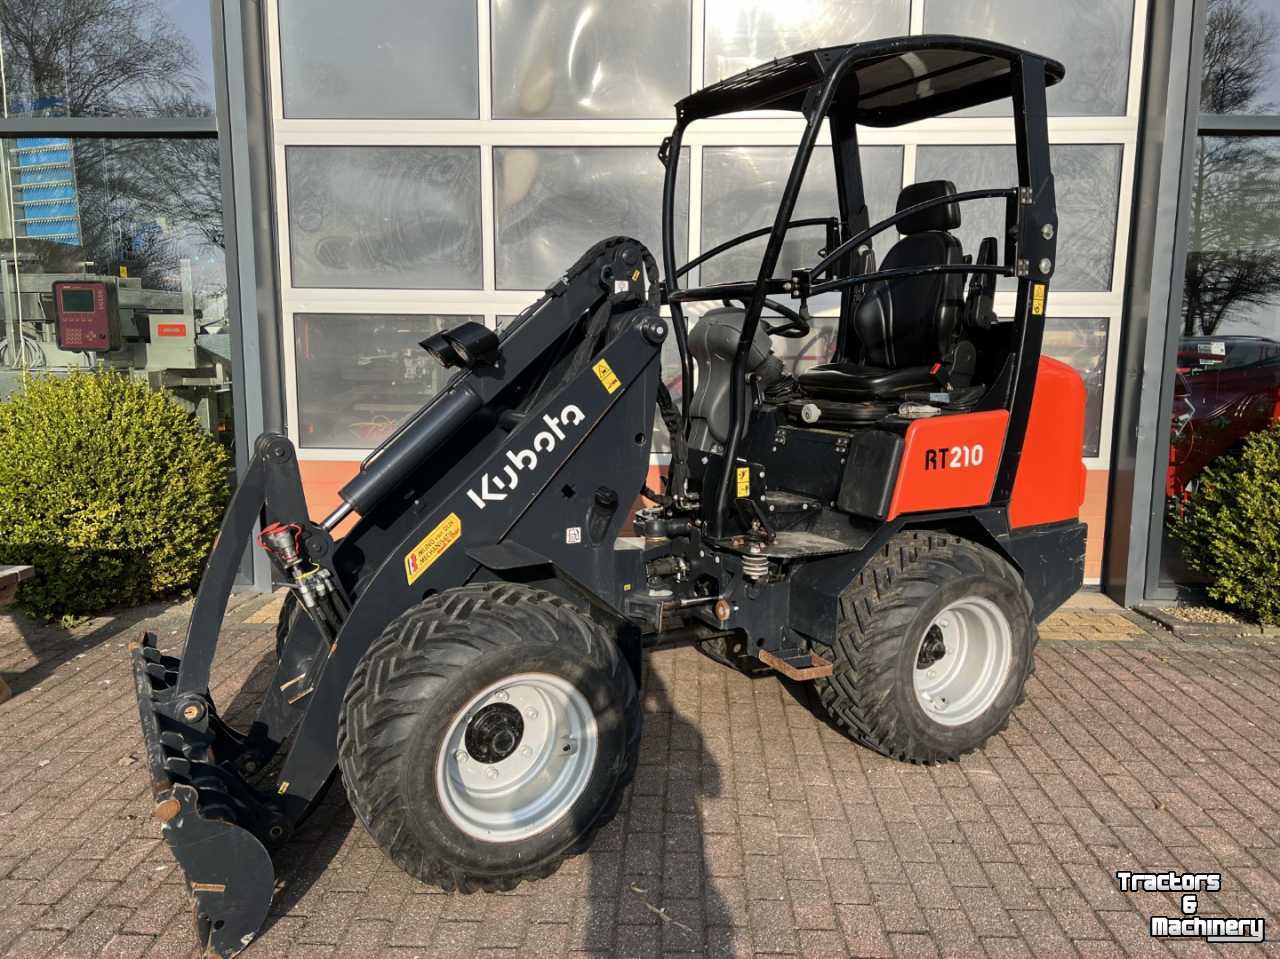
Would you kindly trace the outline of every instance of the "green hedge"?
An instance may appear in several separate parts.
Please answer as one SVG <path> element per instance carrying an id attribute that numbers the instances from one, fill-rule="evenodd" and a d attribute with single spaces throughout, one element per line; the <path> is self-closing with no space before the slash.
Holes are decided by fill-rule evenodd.
<path id="1" fill-rule="evenodd" d="M 1210 580 L 1209 596 L 1271 625 L 1280 624 L 1280 423 L 1249 435 L 1238 452 L 1220 456 L 1201 474 L 1189 502 L 1175 506 L 1170 515 L 1170 530 L 1180 542 L 1185 562 Z"/>
<path id="2" fill-rule="evenodd" d="M 78 616 L 137 604 L 190 589 L 196 581 L 215 536 L 228 495 L 229 457 L 223 448 L 202 430 L 195 418 L 143 382 L 125 375 L 82 372 L 63 377 L 33 377 L 25 391 L 0 404 L 0 563 L 33 564 L 37 575 L 20 588 L 17 603 L 27 613 L 42 617 Z"/>

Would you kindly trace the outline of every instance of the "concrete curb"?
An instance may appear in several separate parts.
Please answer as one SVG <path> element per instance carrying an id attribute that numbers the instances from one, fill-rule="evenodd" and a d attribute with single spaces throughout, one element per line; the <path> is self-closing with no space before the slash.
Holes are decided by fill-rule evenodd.
<path id="1" fill-rule="evenodd" d="M 1136 606 L 1133 611 L 1160 624 L 1182 639 L 1193 640 L 1221 640 L 1267 638 L 1280 640 L 1280 627 L 1259 625 L 1254 623 L 1198 623 L 1185 621 L 1167 612 L 1162 607 Z"/>

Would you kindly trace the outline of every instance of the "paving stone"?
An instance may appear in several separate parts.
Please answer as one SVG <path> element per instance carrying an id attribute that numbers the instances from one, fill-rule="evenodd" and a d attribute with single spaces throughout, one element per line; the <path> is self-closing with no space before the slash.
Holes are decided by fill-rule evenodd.
<path id="1" fill-rule="evenodd" d="M 838 905 L 837 916 L 850 954 L 868 958 L 893 956 L 892 947 L 885 933 L 878 914 L 873 907 L 856 905 Z"/>
<path id="2" fill-rule="evenodd" d="M 750 929 L 755 950 L 759 953 L 793 953 L 796 947 L 795 924 L 789 904 L 785 901 L 752 901 L 750 905 Z"/>
<path id="3" fill-rule="evenodd" d="M 506 894 L 449 895 L 399 873 L 358 825 L 337 788 L 276 861 L 283 888 L 252 954 L 263 956 L 511 957 L 712 955 L 905 956 L 1211 955 L 1205 943 L 1167 948 L 1146 936 L 1147 915 L 1178 907 L 1172 896 L 1121 894 L 1114 869 L 1168 868 L 1225 872 L 1229 888 L 1204 900 L 1204 910 L 1275 913 L 1280 902 L 1280 750 L 1280 670 L 1269 668 L 1276 641 L 1261 654 L 1228 644 L 1188 643 L 1137 629 L 1126 619 L 1066 610 L 1044 628 L 1065 638 L 1040 646 L 1038 671 L 1007 731 L 955 765 L 912 768 L 851 744 L 797 703 L 777 680 L 753 680 L 719 669 L 692 650 L 659 652 L 649 658 L 641 766 L 619 817 L 599 833 L 592 849 L 549 877 Z M 69 660 L 0 708 L 0 955 L 89 957 L 188 956 L 193 952 L 186 887 L 148 812 L 148 778 L 142 766 L 122 638 L 41 626 L 42 648 Z M 235 605 L 212 685 L 221 703 L 239 700 L 229 715 L 247 717 L 268 680 L 275 600 Z M 0 618 L 0 666 L 7 674 L 37 665 L 13 618 Z M 149 609 L 150 623 L 174 648 L 190 605 Z"/>

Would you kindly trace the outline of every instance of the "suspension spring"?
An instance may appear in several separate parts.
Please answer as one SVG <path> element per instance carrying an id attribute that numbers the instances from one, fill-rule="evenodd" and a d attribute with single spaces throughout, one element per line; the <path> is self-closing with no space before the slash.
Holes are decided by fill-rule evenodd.
<path id="1" fill-rule="evenodd" d="M 756 554 L 750 554 L 742 556 L 742 569 L 744 577 L 751 580 L 756 580 L 766 577 L 769 572 L 769 562 L 768 557 Z"/>

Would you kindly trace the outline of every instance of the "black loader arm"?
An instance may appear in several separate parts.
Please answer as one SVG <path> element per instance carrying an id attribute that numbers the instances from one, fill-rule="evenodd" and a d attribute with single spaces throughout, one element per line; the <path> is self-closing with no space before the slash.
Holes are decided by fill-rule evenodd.
<path id="1" fill-rule="evenodd" d="M 257 440 L 250 467 L 231 500 L 202 581 L 181 659 L 162 654 L 150 633 L 132 648 L 141 719 L 156 803 L 154 811 L 192 891 L 200 942 L 208 955 L 232 956 L 252 942 L 269 908 L 274 880 L 268 849 L 287 838 L 312 807 L 335 770 L 337 720 L 348 683 L 365 650 L 393 618 L 435 592 L 501 574 L 504 565 L 546 564 L 618 611 L 631 584 L 615 555 L 615 542 L 646 477 L 666 324 L 658 313 L 658 280 L 653 258 L 639 242 L 617 236 L 595 245 L 503 332 L 494 354 L 475 360 L 368 458 L 342 493 L 346 511 L 361 517 L 347 536 L 335 541 L 330 530 L 337 522 L 314 523 L 307 515 L 295 450 L 288 438 L 267 434 Z M 239 561 L 259 524 L 258 540 L 300 602 L 268 692 L 248 730 L 234 729 L 220 718 L 207 690 L 222 620 Z"/>

